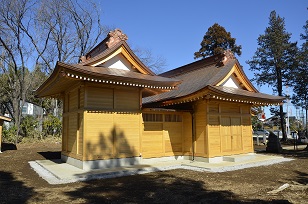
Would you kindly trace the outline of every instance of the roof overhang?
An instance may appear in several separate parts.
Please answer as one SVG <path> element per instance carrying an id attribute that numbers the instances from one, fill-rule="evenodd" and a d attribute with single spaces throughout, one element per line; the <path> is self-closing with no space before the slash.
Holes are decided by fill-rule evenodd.
<path id="1" fill-rule="evenodd" d="M 48 79 L 37 89 L 36 94 L 37 97 L 57 97 L 60 95 L 70 87 L 75 86 L 80 83 L 85 81 L 90 82 L 111 85 L 127 86 L 134 87 L 143 88 L 144 96 L 148 96 L 160 93 L 174 89 L 180 82 L 180 81 L 173 79 L 157 76 L 147 75 L 135 72 L 124 70 L 108 68 L 77 65 L 70 65 L 60 62 L 58 62 L 54 71 Z"/>
<path id="2" fill-rule="evenodd" d="M 245 103 L 257 106 L 280 105 L 285 99 L 284 97 L 276 96 L 271 95 L 258 92 L 258 93 L 245 90 L 241 89 L 234 88 L 221 86 L 215 86 L 209 85 L 199 91 L 189 95 L 177 98 L 172 98 L 166 99 L 162 101 L 156 101 L 144 104 L 147 108 L 152 106 L 157 107 L 162 107 L 179 104 L 193 102 L 202 99 L 208 99 L 224 101 L 229 102 Z"/>
<path id="3" fill-rule="evenodd" d="M 232 75 L 239 81 L 241 88 L 246 90 L 254 92 L 258 92 L 258 91 L 252 84 L 243 71 L 240 66 L 237 60 L 236 61 L 234 65 L 227 75 L 215 84 L 215 86 L 220 86 Z"/>
<path id="4" fill-rule="evenodd" d="M 0 114 L 0 123 L 2 121 L 6 122 L 10 122 L 13 120 L 10 118 L 5 116 L 1 116 Z M 1 141 L 0 140 L 0 142 L 1 142 Z"/>

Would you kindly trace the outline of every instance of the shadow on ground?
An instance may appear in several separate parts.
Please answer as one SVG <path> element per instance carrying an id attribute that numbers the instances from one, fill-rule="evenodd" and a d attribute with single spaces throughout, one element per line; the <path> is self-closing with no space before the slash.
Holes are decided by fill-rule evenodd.
<path id="1" fill-rule="evenodd" d="M 25 186 L 23 182 L 16 180 L 10 172 L 0 171 L 0 184 L 1 188 L 0 195 L 0 203 L 26 203 L 30 198 L 36 194 L 33 189 L 33 188 Z"/>
<path id="2" fill-rule="evenodd" d="M 39 154 L 45 158 L 46 159 L 50 160 L 61 159 L 61 151 L 47 151 L 45 152 L 38 152 L 38 154 Z"/>
<path id="3" fill-rule="evenodd" d="M 301 149 L 295 146 L 295 148 L 294 149 L 292 145 L 288 145 L 289 149 L 285 149 L 287 148 L 284 146 L 281 148 L 286 148 L 281 151 L 283 152 L 272 153 L 274 152 L 267 152 L 266 149 L 266 145 L 256 145 L 255 144 L 254 149 L 257 154 L 268 154 L 272 155 L 273 154 L 286 157 L 292 157 L 302 159 L 307 159 L 308 157 L 308 150 L 307 148 L 303 149 Z"/>
<path id="4" fill-rule="evenodd" d="M 86 203 L 271 203 L 267 200 L 265 200 L 240 198 L 235 194 L 229 191 L 217 191 L 208 189 L 205 183 L 197 178 L 194 179 L 186 178 L 185 171 L 183 171 L 183 176 L 179 177 L 171 174 L 167 171 L 154 174 L 140 175 L 119 178 L 115 180 L 111 179 L 97 180 L 85 182 L 83 186 L 71 192 L 66 192 L 67 195 L 75 199 L 81 199 Z M 290 203 L 286 200 L 273 200 L 272 203 Z"/>
<path id="5" fill-rule="evenodd" d="M 283 150 L 281 154 L 284 156 L 289 157 L 293 157 L 303 159 L 307 159 L 308 157 L 308 151 L 306 150 Z"/>
<path id="6" fill-rule="evenodd" d="M 297 182 L 302 184 L 304 185 L 308 185 L 308 173 L 303 172 L 299 171 L 295 171 L 295 174 L 296 172 L 298 176 L 297 177 Z"/>
<path id="7" fill-rule="evenodd" d="M 1 147 L 1 151 L 4 151 L 2 152 L 9 150 L 17 150 L 17 148 L 15 144 L 11 143 L 2 143 Z"/>

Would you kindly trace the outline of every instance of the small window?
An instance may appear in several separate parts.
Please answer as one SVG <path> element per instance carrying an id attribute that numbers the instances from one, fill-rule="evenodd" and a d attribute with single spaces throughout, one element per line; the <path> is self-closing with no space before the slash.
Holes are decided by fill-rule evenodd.
<path id="1" fill-rule="evenodd" d="M 162 122 L 163 120 L 163 115 L 161 114 L 152 114 L 144 113 L 142 114 L 143 118 L 143 121 L 146 122 Z"/>
<path id="2" fill-rule="evenodd" d="M 165 122 L 182 122 L 182 116 L 181 115 L 171 114 L 166 114 L 165 117 Z"/>

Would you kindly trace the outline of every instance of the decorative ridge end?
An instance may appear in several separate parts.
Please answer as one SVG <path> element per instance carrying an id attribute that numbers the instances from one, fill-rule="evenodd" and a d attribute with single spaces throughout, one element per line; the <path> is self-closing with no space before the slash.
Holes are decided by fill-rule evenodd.
<path id="1" fill-rule="evenodd" d="M 229 49 L 227 50 L 226 50 L 222 53 L 223 55 L 219 62 L 217 63 L 218 67 L 224 66 L 229 59 L 236 59 L 236 58 L 233 52 Z"/>
<path id="2" fill-rule="evenodd" d="M 235 56 L 233 52 L 229 49 L 227 50 L 226 50 L 223 52 L 224 56 L 228 58 L 229 59 L 235 59 Z"/>
<path id="3" fill-rule="evenodd" d="M 109 38 L 106 42 L 106 46 L 109 48 L 113 47 L 113 46 L 121 41 L 126 41 L 128 39 L 127 35 L 123 33 L 120 29 L 116 29 L 114 30 L 109 32 L 108 34 L 108 38 Z"/>

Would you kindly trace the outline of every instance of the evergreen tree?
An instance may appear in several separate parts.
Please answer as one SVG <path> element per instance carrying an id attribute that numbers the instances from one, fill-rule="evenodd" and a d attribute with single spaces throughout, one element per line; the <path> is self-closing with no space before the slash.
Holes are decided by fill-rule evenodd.
<path id="1" fill-rule="evenodd" d="M 308 19 L 303 27 L 304 31 L 304 34 L 301 34 L 301 39 L 305 41 L 304 42 L 301 46 L 301 48 L 298 57 L 299 65 L 298 63 L 298 68 L 293 74 L 293 88 L 294 94 L 292 98 L 292 103 L 293 103 L 298 106 L 304 108 L 306 111 L 306 126 L 305 128 L 307 131 L 308 127 L 307 121 L 308 105 L 308 58 L 307 60 L 308 52 Z"/>
<path id="2" fill-rule="evenodd" d="M 201 47 L 199 51 L 194 53 L 195 59 L 200 58 L 204 58 L 208 56 L 217 54 L 221 53 L 225 50 L 229 49 L 235 53 L 239 56 L 241 55 L 241 46 L 237 46 L 235 43 L 236 39 L 231 37 L 231 33 L 226 31 L 225 28 L 216 23 L 211 27 L 210 27 L 204 36 L 202 41 L 200 45 L 201 45 Z"/>
<path id="3" fill-rule="evenodd" d="M 251 61 L 246 62 L 250 65 L 250 70 L 255 72 L 254 75 L 254 79 L 257 83 L 262 85 L 267 84 L 272 87 L 277 92 L 279 96 L 283 96 L 283 85 L 288 85 L 292 71 L 296 66 L 296 62 L 295 58 L 297 54 L 297 43 L 290 43 L 291 33 L 286 32 L 284 19 L 277 15 L 275 11 L 271 11 L 269 19 L 269 26 L 265 29 L 265 33 L 258 37 L 258 47 Z M 284 121 L 284 117 L 283 106 L 280 104 L 279 113 L 283 135 L 283 139 L 286 140 L 287 138 Z"/>

